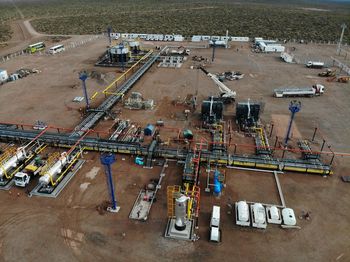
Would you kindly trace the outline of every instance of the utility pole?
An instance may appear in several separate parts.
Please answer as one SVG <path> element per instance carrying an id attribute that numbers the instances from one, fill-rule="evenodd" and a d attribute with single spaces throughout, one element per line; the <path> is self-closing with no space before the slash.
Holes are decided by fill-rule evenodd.
<path id="1" fill-rule="evenodd" d="M 102 153 L 100 159 L 101 163 L 104 167 L 105 168 L 105 172 L 107 183 L 108 188 L 111 199 L 112 205 L 112 207 L 108 207 L 107 210 L 108 211 L 115 213 L 116 213 L 121 209 L 119 208 L 121 207 L 117 206 L 117 202 L 115 197 L 113 180 L 112 175 L 111 169 L 111 165 L 116 161 L 115 154 L 109 153 Z"/>
<path id="2" fill-rule="evenodd" d="M 109 27 L 108 25 L 107 30 L 109 41 L 109 47 L 111 47 L 111 35 L 112 29 L 110 25 Z"/>
<path id="3" fill-rule="evenodd" d="M 213 44 L 212 57 L 212 62 L 214 62 L 215 56 L 216 41 L 217 40 L 212 40 Z"/>
<path id="4" fill-rule="evenodd" d="M 294 100 L 290 102 L 289 109 L 291 113 L 291 116 L 288 128 L 286 137 L 285 138 L 284 146 L 286 149 L 289 138 L 292 126 L 293 121 L 296 113 L 300 111 L 301 107 L 301 102 L 296 100 Z"/>
<path id="5" fill-rule="evenodd" d="M 347 27 L 347 26 L 344 22 L 341 26 L 342 30 L 340 38 L 337 49 L 337 55 L 340 55 L 342 42 L 345 30 Z"/>

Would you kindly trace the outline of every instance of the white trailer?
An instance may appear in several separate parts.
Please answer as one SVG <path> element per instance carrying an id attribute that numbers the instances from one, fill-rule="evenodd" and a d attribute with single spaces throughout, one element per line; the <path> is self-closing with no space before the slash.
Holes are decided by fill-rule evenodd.
<path id="1" fill-rule="evenodd" d="M 323 85 L 317 84 L 310 87 L 304 87 L 298 88 L 288 87 L 276 89 L 274 91 L 274 96 L 278 98 L 287 97 L 294 97 L 298 96 L 303 97 L 307 97 L 318 96 L 324 93 L 325 88 Z"/>
<path id="2" fill-rule="evenodd" d="M 210 225 L 210 241 L 216 242 L 220 242 L 221 237 L 220 232 L 220 207 L 218 206 L 213 206 Z"/>
<path id="3" fill-rule="evenodd" d="M 309 61 L 306 63 L 306 67 L 311 68 L 316 68 L 320 69 L 324 67 L 324 62 L 317 62 L 313 61 Z"/>
<path id="4" fill-rule="evenodd" d="M 279 44 L 267 44 L 264 42 L 259 42 L 259 47 L 262 52 L 283 52 L 285 51 L 285 47 Z"/>

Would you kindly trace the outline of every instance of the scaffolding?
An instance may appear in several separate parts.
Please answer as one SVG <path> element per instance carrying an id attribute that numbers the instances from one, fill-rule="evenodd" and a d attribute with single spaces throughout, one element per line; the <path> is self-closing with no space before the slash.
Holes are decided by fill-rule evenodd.
<path id="1" fill-rule="evenodd" d="M 189 197 L 188 203 L 187 206 L 187 218 L 190 219 L 198 218 L 199 214 L 200 198 L 200 189 L 199 187 L 195 185 L 191 186 L 188 183 L 186 186 L 182 188 L 182 187 L 178 185 L 170 186 L 167 187 L 167 214 L 169 218 L 175 218 L 175 199 L 179 198 L 182 195 Z"/>

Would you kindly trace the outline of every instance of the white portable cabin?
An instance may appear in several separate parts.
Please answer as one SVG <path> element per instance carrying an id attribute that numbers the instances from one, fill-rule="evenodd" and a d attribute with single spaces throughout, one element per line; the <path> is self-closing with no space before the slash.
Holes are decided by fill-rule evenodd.
<path id="1" fill-rule="evenodd" d="M 201 40 L 201 36 L 197 35 L 193 35 L 191 41 L 194 42 L 200 42 Z"/>
<path id="2" fill-rule="evenodd" d="M 266 218 L 266 214 L 265 209 L 261 203 L 253 203 L 255 204 L 251 205 L 252 226 L 258 228 L 264 229 L 267 227 Z"/>
<path id="3" fill-rule="evenodd" d="M 295 215 L 293 209 L 289 208 L 285 208 L 282 210 L 282 214 L 283 224 L 289 226 L 295 226 L 296 224 L 296 220 Z"/>
<path id="4" fill-rule="evenodd" d="M 220 242 L 220 228 L 219 230 L 220 222 L 220 207 L 218 206 L 213 206 L 212 214 L 211 218 L 210 227 L 210 241 L 219 242 Z"/>
<path id="5" fill-rule="evenodd" d="M 4 82 L 8 80 L 8 75 L 7 70 L 1 69 L 0 70 L 0 82 Z"/>
<path id="6" fill-rule="evenodd" d="M 220 36 L 211 36 L 210 40 L 211 39 L 212 40 L 219 41 L 220 40 Z"/>
<path id="7" fill-rule="evenodd" d="M 244 201 L 240 201 L 235 203 L 235 210 L 236 220 L 236 224 L 242 226 L 250 226 L 250 221 L 249 208 L 248 204 Z"/>
<path id="8" fill-rule="evenodd" d="M 210 36 L 206 35 L 202 36 L 201 35 L 201 39 L 204 41 L 208 41 L 212 38 Z"/>
<path id="9" fill-rule="evenodd" d="M 220 207 L 218 206 L 213 206 L 211 220 L 210 226 L 212 226 L 219 227 L 220 223 Z"/>
<path id="10" fill-rule="evenodd" d="M 230 41 L 237 42 L 249 42 L 249 37 L 237 37 L 231 36 L 230 39 Z"/>
<path id="11" fill-rule="evenodd" d="M 181 35 L 174 35 L 173 40 L 177 42 L 181 42 L 184 41 L 184 37 Z"/>
<path id="12" fill-rule="evenodd" d="M 285 47 L 279 44 L 274 44 L 276 45 L 266 45 L 265 50 L 264 48 L 264 52 L 283 52 L 285 51 Z"/>
<path id="13" fill-rule="evenodd" d="M 172 35 L 164 35 L 164 39 L 162 40 L 167 41 L 173 41 L 174 40 L 174 36 Z"/>
<path id="14" fill-rule="evenodd" d="M 147 34 L 139 34 L 139 38 L 142 39 L 146 39 L 147 38 Z"/>
<path id="15" fill-rule="evenodd" d="M 275 206 L 269 206 L 271 207 L 266 207 L 267 219 L 268 223 L 275 224 L 281 224 L 282 222 L 281 213 L 280 215 L 280 210 Z"/>

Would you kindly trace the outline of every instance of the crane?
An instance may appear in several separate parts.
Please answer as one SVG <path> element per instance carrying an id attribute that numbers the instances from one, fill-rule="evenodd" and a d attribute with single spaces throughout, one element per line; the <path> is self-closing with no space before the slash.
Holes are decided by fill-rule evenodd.
<path id="1" fill-rule="evenodd" d="M 230 103 L 234 101 L 235 101 L 236 96 L 236 92 L 234 91 L 233 91 L 220 81 L 215 74 L 210 73 L 205 69 L 202 67 L 199 68 L 208 76 L 208 77 L 212 79 L 219 89 L 221 93 L 220 92 L 220 96 L 223 102 L 226 103 Z"/>

